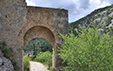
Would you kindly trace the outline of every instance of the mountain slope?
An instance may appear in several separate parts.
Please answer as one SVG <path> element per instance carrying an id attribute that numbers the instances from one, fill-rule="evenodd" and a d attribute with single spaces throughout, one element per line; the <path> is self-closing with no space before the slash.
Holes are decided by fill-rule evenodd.
<path id="1" fill-rule="evenodd" d="M 94 25 L 92 24 L 100 25 L 100 28 L 98 28 L 104 31 L 108 28 L 111 27 L 113 28 L 112 23 L 113 25 L 113 3 L 112 5 L 104 7 L 105 8 L 100 8 L 93 11 L 93 12 L 86 16 L 72 23 L 70 23 L 70 25 L 73 29 L 78 28 L 78 25 L 82 26 L 83 28 L 83 26 L 86 27 L 90 24 Z"/>

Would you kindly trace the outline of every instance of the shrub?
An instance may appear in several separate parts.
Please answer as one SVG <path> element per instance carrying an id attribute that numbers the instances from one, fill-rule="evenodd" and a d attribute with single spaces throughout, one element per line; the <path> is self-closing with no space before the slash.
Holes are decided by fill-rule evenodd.
<path id="1" fill-rule="evenodd" d="M 30 71 L 30 61 L 28 56 L 24 56 L 23 62 L 24 60 L 23 64 L 24 62 L 24 71 Z"/>
<path id="2" fill-rule="evenodd" d="M 2 52 L 7 53 L 13 52 L 12 48 L 4 48 L 3 47 Z"/>
<path id="3" fill-rule="evenodd" d="M 40 62 L 44 64 L 50 66 L 48 67 L 52 66 L 52 53 L 48 51 L 44 52 L 39 52 L 41 53 L 37 54 L 37 57 L 33 60 L 39 62 Z"/>
<path id="4" fill-rule="evenodd" d="M 71 33 L 67 36 L 61 35 L 61 37 L 65 40 L 62 43 L 62 48 L 59 48 L 60 56 L 63 60 L 63 62 L 67 62 L 67 66 L 63 67 L 63 71 L 112 71 L 113 69 L 113 42 L 112 44 L 113 40 L 113 36 L 112 35 L 110 39 L 110 35 L 106 34 L 104 37 L 96 30 L 98 29 L 94 29 L 90 28 L 91 29 L 80 30 L 79 29 L 80 33 L 78 31 L 78 35 L 76 36 L 75 37 L 73 33 Z"/>
<path id="5" fill-rule="evenodd" d="M 35 61 L 33 60 L 34 58 L 34 56 L 33 56 L 29 57 L 30 62 L 31 61 Z"/>
<path id="6" fill-rule="evenodd" d="M 29 61 L 24 61 L 24 71 L 30 71 L 30 65 Z"/>
<path id="7" fill-rule="evenodd" d="M 52 66 L 48 69 L 51 71 L 54 71 L 54 68 Z"/>

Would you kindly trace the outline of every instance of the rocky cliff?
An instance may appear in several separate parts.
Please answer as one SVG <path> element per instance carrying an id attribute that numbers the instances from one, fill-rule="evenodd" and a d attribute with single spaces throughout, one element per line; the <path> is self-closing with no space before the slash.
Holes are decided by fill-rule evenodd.
<path id="1" fill-rule="evenodd" d="M 74 28 L 74 29 L 79 27 L 77 26 L 79 25 L 83 27 L 84 25 L 86 28 L 89 24 L 93 24 L 91 25 L 95 24 L 101 26 L 98 28 L 102 31 L 104 31 L 108 28 L 112 27 L 113 29 L 112 23 L 113 25 L 113 3 L 112 5 L 104 7 L 104 8 L 97 9 L 93 11 L 93 12 L 82 18 L 72 23 L 70 23 L 70 26 Z"/>

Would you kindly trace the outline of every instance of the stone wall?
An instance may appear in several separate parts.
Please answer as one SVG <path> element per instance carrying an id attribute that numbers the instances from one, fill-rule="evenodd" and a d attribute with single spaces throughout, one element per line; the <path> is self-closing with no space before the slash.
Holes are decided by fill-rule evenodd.
<path id="1" fill-rule="evenodd" d="M 0 41 L 5 41 L 7 42 L 7 46 L 10 47 L 12 47 L 15 52 L 14 51 L 15 56 L 14 56 L 16 61 L 18 62 L 18 67 L 19 65 L 20 69 L 19 71 L 22 71 L 22 66 L 23 68 L 22 63 L 23 59 L 21 58 L 23 57 L 22 54 L 22 50 L 18 51 L 15 50 L 19 48 L 22 46 L 23 46 L 23 42 L 20 41 L 18 37 L 18 34 L 21 29 L 25 23 L 24 24 L 24 20 L 26 13 L 26 2 L 25 4 L 24 0 L 0 0 Z"/>
<path id="2" fill-rule="evenodd" d="M 56 63 L 57 63 L 56 60 L 58 60 L 55 54 L 56 54 L 56 44 L 60 44 L 60 40 L 62 40 L 58 37 L 59 35 L 59 33 L 65 34 L 64 35 L 68 33 L 68 11 L 63 9 L 44 8 L 38 7 L 32 7 L 30 6 L 26 7 L 26 4 L 24 0 L 0 0 L 0 41 L 6 41 L 8 46 L 8 47 L 12 47 L 14 52 L 14 57 L 17 62 L 18 62 L 18 66 L 21 68 L 17 71 L 23 71 L 23 52 L 22 48 L 20 47 L 26 47 L 24 46 L 28 43 L 27 42 L 34 38 L 39 37 L 41 37 L 47 39 L 52 44 L 53 48 L 53 67 L 56 68 L 57 68 Z M 22 50 L 16 51 L 19 49 L 21 49 Z"/>

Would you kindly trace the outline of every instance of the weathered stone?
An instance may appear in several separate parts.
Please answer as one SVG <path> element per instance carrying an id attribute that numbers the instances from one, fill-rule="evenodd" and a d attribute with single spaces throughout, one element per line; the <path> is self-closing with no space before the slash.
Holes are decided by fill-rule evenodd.
<path id="1" fill-rule="evenodd" d="M 2 66 L 0 67 L 1 71 L 7 71 L 7 67 L 6 66 Z"/>
<path id="2" fill-rule="evenodd" d="M 107 16 L 112 17 L 113 17 L 113 12 L 112 12 Z"/>
<path id="3" fill-rule="evenodd" d="M 2 8 L 0 7 L 0 36 L 0 41 L 6 41 L 8 47 L 12 47 L 12 48 L 14 51 L 14 55 L 15 59 L 18 63 L 18 66 L 21 68 L 17 71 L 23 71 L 23 64 L 22 66 L 23 60 L 22 62 L 23 54 L 23 50 L 17 51 L 15 50 L 21 47 L 26 45 L 31 39 L 38 37 L 44 38 L 46 39 L 52 44 L 53 48 L 53 66 L 56 70 L 58 66 L 56 66 L 56 60 L 60 60 L 56 58 L 56 43 L 60 43 L 61 39 L 58 36 L 59 33 L 65 34 L 64 35 L 68 33 L 68 11 L 63 9 L 60 9 L 46 8 L 26 6 L 25 0 L 0 0 L 0 6 L 2 6 Z M 3 58 L 4 64 L 7 67 L 11 66 L 10 63 L 10 61 L 5 58 Z M 2 68 L 2 71 L 6 71 L 5 67 L 4 70 Z M 4 56 L 2 55 L 0 54 L 0 56 Z M 13 71 L 12 69 L 11 71 Z"/>
<path id="4" fill-rule="evenodd" d="M 4 55 L 1 51 L 0 49 L 0 57 L 4 57 L 2 56 Z"/>
<path id="5" fill-rule="evenodd" d="M 107 25 L 107 28 L 112 27 L 113 29 L 113 23 L 110 23 L 108 27 Z"/>
<path id="6" fill-rule="evenodd" d="M 107 16 L 108 15 L 108 11 L 106 10 L 104 11 L 100 13 L 99 12 L 100 16 L 104 17 L 102 16 Z"/>
<path id="7" fill-rule="evenodd" d="M 113 10 L 113 8 L 110 8 L 110 10 Z"/>
<path id="8" fill-rule="evenodd" d="M 0 71 L 14 71 L 14 68 L 10 60 L 4 57 L 1 57 L 0 60 Z"/>
<path id="9" fill-rule="evenodd" d="M 104 17 L 101 22 L 100 25 L 106 26 L 106 21 L 108 21 L 108 17 Z"/>
<path id="10" fill-rule="evenodd" d="M 99 23 L 101 20 L 101 18 L 98 18 L 93 21 L 95 24 L 95 22 Z"/>
<path id="11" fill-rule="evenodd" d="M 3 62 L 1 58 L 0 59 L 0 66 L 1 66 Z"/>
<path id="12" fill-rule="evenodd" d="M 104 29 L 98 29 L 99 32 L 101 32 L 101 34 L 104 34 Z"/>
<path id="13" fill-rule="evenodd" d="M 112 19 L 110 24 L 107 26 L 105 27 L 107 28 L 112 27 L 113 29 L 113 19 Z"/>

